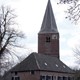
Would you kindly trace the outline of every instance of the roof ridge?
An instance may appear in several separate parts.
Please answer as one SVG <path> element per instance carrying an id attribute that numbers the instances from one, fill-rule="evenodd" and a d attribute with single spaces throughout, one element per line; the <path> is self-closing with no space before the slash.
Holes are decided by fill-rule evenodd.
<path id="1" fill-rule="evenodd" d="M 36 57 L 36 55 L 34 55 L 34 57 L 36 61 L 37 66 L 40 70 L 40 67 Z"/>

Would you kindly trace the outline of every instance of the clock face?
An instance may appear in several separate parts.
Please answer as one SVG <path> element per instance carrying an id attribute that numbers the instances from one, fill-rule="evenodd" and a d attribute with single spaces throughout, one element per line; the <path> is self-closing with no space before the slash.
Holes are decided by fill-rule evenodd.
<path id="1" fill-rule="evenodd" d="M 58 38 L 57 35 L 52 35 L 52 39 L 57 39 Z"/>

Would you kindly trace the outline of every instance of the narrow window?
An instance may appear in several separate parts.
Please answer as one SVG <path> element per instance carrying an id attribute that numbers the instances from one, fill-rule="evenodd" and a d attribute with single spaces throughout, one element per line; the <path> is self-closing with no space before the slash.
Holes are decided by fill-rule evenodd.
<path id="1" fill-rule="evenodd" d="M 15 72 L 15 76 L 16 75 L 19 73 Z"/>
<path id="2" fill-rule="evenodd" d="M 70 76 L 69 78 L 68 76 L 68 80 L 71 80 Z"/>
<path id="3" fill-rule="evenodd" d="M 20 80 L 20 77 L 15 77 L 15 80 Z"/>
<path id="4" fill-rule="evenodd" d="M 56 76 L 53 76 L 53 80 L 56 80 Z"/>
<path id="5" fill-rule="evenodd" d="M 67 77 L 63 77 L 63 80 L 67 80 Z"/>
<path id="6" fill-rule="evenodd" d="M 62 80 L 62 76 L 61 78 L 59 75 L 58 80 Z"/>
<path id="7" fill-rule="evenodd" d="M 33 74 L 34 76 L 35 72 L 33 70 L 30 72 L 32 76 Z"/>
<path id="8" fill-rule="evenodd" d="M 12 77 L 12 80 L 20 80 L 20 77 L 16 76 Z"/>
<path id="9" fill-rule="evenodd" d="M 14 80 L 14 77 L 12 77 L 12 80 Z"/>
<path id="10" fill-rule="evenodd" d="M 50 37 L 46 37 L 46 42 L 50 42 Z"/>
<path id="11" fill-rule="evenodd" d="M 52 80 L 54 80 L 53 77 L 52 75 Z"/>
<path id="12" fill-rule="evenodd" d="M 40 76 L 40 80 L 46 80 L 46 77 L 44 76 Z"/>
<path id="13" fill-rule="evenodd" d="M 46 80 L 52 80 L 52 77 L 50 76 L 46 76 Z"/>
<path id="14" fill-rule="evenodd" d="M 53 76 L 46 75 L 48 76 L 44 75 L 46 76 L 40 76 L 40 80 L 54 80 L 53 77 Z"/>

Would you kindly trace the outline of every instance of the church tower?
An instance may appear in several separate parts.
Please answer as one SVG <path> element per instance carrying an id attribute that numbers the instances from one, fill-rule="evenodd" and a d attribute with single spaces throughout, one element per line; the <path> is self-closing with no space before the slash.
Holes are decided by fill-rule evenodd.
<path id="1" fill-rule="evenodd" d="M 38 53 L 42 54 L 51 55 L 55 57 L 59 58 L 59 34 L 55 20 L 52 8 L 50 0 L 48 0 L 48 2 L 46 10 L 42 24 L 40 31 L 38 34 Z"/>

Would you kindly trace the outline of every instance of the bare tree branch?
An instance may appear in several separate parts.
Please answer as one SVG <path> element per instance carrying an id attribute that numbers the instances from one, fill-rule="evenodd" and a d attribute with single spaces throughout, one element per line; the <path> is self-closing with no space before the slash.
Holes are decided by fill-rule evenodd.
<path id="1" fill-rule="evenodd" d="M 76 3 L 80 0 L 59 0 L 59 3 L 69 4 L 74 3 Z"/>
<path id="2" fill-rule="evenodd" d="M 73 22 L 73 23 L 78 24 L 78 23 L 80 19 L 80 0 L 59 0 L 60 5 L 61 4 L 66 4 L 64 5 L 70 4 L 68 5 L 69 7 L 65 12 L 67 13 L 67 17 L 65 17 Z"/>
<path id="3" fill-rule="evenodd" d="M 80 64 L 80 46 L 77 47 L 73 49 L 74 55 L 74 57 L 76 58 L 75 62 L 76 60 L 77 64 Z"/>
<path id="4" fill-rule="evenodd" d="M 21 58 L 16 54 L 14 53 L 17 52 L 12 50 L 13 47 L 15 49 L 13 50 L 17 50 L 15 48 L 18 48 L 16 47 L 21 48 L 23 48 L 21 46 L 23 45 L 19 44 L 18 40 L 20 39 L 20 40 L 26 37 L 24 35 L 21 31 L 19 31 L 12 27 L 10 26 L 14 26 L 15 28 L 16 24 L 15 20 L 16 16 L 13 12 L 15 11 L 13 10 L 8 7 L 6 7 L 2 6 L 0 9 L 0 72 L 3 70 L 1 69 L 6 70 L 9 68 L 9 65 L 12 65 L 8 59 L 10 58 L 6 58 L 11 56 L 11 60 L 12 59 L 14 63 L 14 58 L 13 60 L 14 57 L 12 56 L 16 56 L 19 60 Z"/>

